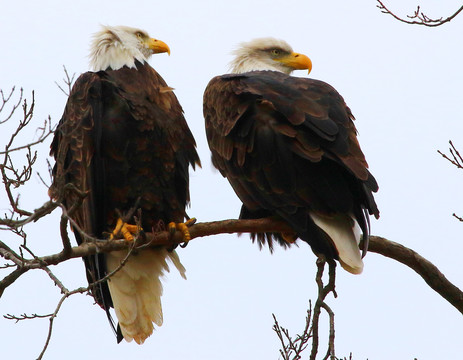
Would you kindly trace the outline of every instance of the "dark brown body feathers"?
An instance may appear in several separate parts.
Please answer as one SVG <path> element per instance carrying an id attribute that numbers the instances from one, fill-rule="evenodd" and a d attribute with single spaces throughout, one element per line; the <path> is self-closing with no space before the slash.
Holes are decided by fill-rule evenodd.
<path id="1" fill-rule="evenodd" d="M 69 183 L 86 195 L 72 217 L 84 232 L 97 238 L 107 238 L 107 232 L 113 231 L 119 212 L 123 215 L 135 207 L 141 209 L 142 227 L 146 232 L 172 221 L 183 222 L 186 216 L 185 207 L 189 201 L 189 166 L 200 165 L 193 137 L 184 118 L 182 109 L 173 91 L 163 91 L 168 87 L 159 74 L 149 65 L 136 62 L 136 69 L 124 67 L 114 71 L 87 72 L 79 77 L 73 87 L 51 146 L 51 153 L 57 161 L 53 170 L 54 180 L 49 192 L 53 198 L 62 200 L 68 210 L 79 200 L 79 194 L 64 186 Z M 106 275 L 104 255 L 100 254 L 85 259 L 88 281 L 92 283 Z M 96 301 L 107 311 L 112 304 L 107 284 L 103 283 L 92 290 Z M 79 244 L 83 241 L 79 231 L 73 229 Z"/>
<path id="2" fill-rule="evenodd" d="M 298 236 L 309 243 L 314 251 L 337 259 L 336 250 L 323 231 L 316 226 L 308 214 L 310 210 L 328 217 L 340 213 L 353 214 L 367 239 L 369 231 L 368 213 L 378 217 L 379 213 L 372 194 L 378 189 L 377 183 L 367 169 L 367 163 L 358 143 L 352 113 L 334 87 L 317 80 L 292 77 L 279 72 L 269 71 L 255 71 L 247 73 L 218 76 L 211 80 L 204 93 L 204 112 L 207 136 L 212 155 L 213 163 L 228 180 L 243 203 L 240 218 L 257 218 L 267 216 L 275 216 L 288 222 L 293 228 Z M 260 234 L 260 242 L 277 240 L 284 246 L 281 234 Z"/>

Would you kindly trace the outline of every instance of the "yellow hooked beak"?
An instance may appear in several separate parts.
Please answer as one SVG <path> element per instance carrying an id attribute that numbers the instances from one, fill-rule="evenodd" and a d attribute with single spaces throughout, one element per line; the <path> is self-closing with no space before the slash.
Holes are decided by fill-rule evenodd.
<path id="1" fill-rule="evenodd" d="M 312 69 L 312 63 L 309 57 L 306 56 L 306 55 L 293 52 L 293 53 L 275 60 L 280 62 L 282 63 L 293 70 L 303 70 L 308 69 L 308 73 L 310 73 Z"/>
<path id="2" fill-rule="evenodd" d="M 165 43 L 163 41 L 152 38 L 151 37 L 148 41 L 148 48 L 152 50 L 154 54 L 160 53 L 164 53 L 167 52 L 169 56 L 170 54 L 170 50 L 169 46 Z"/>

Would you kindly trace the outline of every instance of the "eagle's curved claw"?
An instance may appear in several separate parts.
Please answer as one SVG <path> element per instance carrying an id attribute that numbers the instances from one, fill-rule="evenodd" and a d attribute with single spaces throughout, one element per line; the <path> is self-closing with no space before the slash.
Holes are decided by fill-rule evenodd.
<path id="1" fill-rule="evenodd" d="M 171 234 L 171 236 L 173 236 L 177 230 L 182 232 L 183 234 L 183 239 L 185 243 L 187 243 L 191 240 L 191 236 L 188 228 L 196 222 L 196 218 L 192 218 L 183 223 L 178 223 L 172 222 L 168 224 L 168 227 Z"/>
<path id="2" fill-rule="evenodd" d="M 133 241 L 134 239 L 133 233 L 134 234 L 136 234 L 142 230 L 138 225 L 133 225 L 126 223 L 120 218 L 119 218 L 114 229 L 110 235 L 110 240 L 114 239 L 121 234 L 123 234 L 122 235 L 126 241 Z"/>

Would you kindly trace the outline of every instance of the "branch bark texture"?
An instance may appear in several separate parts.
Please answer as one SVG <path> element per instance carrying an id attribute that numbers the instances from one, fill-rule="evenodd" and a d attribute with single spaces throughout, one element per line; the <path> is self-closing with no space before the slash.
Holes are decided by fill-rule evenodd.
<path id="1" fill-rule="evenodd" d="M 463 314 L 463 292 L 446 278 L 437 267 L 414 251 L 402 245 L 378 236 L 370 236 L 369 252 L 380 254 L 400 262 L 415 271 L 425 280 L 427 284 L 455 307 L 459 311 Z M 11 275 L 4 278 L 0 283 L 0 297 L 6 287 L 10 285 L 21 275 L 31 269 L 37 269 L 45 266 L 56 265 L 69 259 L 86 256 L 101 252 L 109 252 L 117 250 L 128 249 L 133 245 L 124 240 L 94 240 L 71 248 L 52 255 L 45 256 L 24 261 L 22 267 L 18 267 Z M 286 223 L 269 218 L 253 220 L 228 220 L 198 223 L 190 227 L 191 239 L 226 233 L 275 232 L 287 232 L 291 230 Z M 135 248 L 163 246 L 171 247 L 184 243 L 183 234 L 176 232 L 172 237 L 168 231 L 154 233 L 148 233 L 137 237 Z M 6 245 L 0 242 L 0 249 L 5 250 L 0 254 L 4 256 Z"/>
<path id="2" fill-rule="evenodd" d="M 456 286 L 449 281 L 436 266 L 413 250 L 402 245 L 378 236 L 370 237 L 369 251 L 380 254 L 400 262 L 418 273 L 429 286 L 449 302 L 463 314 L 463 292 Z"/>

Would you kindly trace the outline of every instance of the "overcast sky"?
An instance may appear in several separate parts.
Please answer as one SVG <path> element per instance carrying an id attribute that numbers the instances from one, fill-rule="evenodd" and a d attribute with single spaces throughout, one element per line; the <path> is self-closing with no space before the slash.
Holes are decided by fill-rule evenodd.
<path id="1" fill-rule="evenodd" d="M 372 221 L 372 233 L 406 245 L 433 262 L 456 286 L 463 287 L 461 263 L 463 225 L 451 216 L 453 212 L 463 215 L 462 173 L 439 156 L 436 149 L 446 150 L 449 138 L 463 151 L 463 45 L 463 14 L 447 25 L 433 29 L 402 24 L 377 10 L 375 1 L 256 1 L 246 0 L 224 1 L 73 1 L 44 0 L 32 2 L 3 0 L 0 11 L 1 49 L 0 87 L 6 92 L 13 86 L 23 87 L 27 97 L 34 89 L 36 97 L 35 128 L 49 115 L 57 124 L 67 99 L 54 83 L 63 77 L 62 65 L 77 75 L 88 70 L 88 51 L 91 34 L 99 29 L 99 24 L 135 26 L 144 29 L 170 46 L 171 56 L 163 54 L 153 56 L 150 63 L 176 91 L 196 140 L 203 167 L 191 175 L 192 206 L 189 214 L 203 221 L 237 218 L 241 205 L 229 185 L 212 167 L 205 137 L 201 95 L 212 76 L 227 73 L 231 50 L 240 42 L 263 36 L 271 36 L 287 40 L 296 51 L 307 55 L 314 61 L 311 77 L 328 82 L 340 92 L 355 115 L 360 143 L 380 187 L 376 198 L 382 218 Z M 272 330 L 272 312 L 292 334 L 302 331 L 309 299 L 316 300 L 315 257 L 305 243 L 289 250 L 277 249 L 272 256 L 266 248 L 261 251 L 245 236 L 221 235 L 194 241 L 178 252 L 187 270 L 187 282 L 174 272 L 166 277 L 163 296 L 164 324 L 141 346 L 131 343 L 117 345 L 104 314 L 89 296 L 77 295 L 66 301 L 55 323 L 54 331 L 46 359 L 88 359 L 278 359 L 279 340 Z M 339 357 L 353 353 L 353 359 L 456 359 L 463 353 L 461 338 L 463 323 L 462 315 L 426 285 L 421 278 L 405 266 L 373 253 L 366 255 L 364 274 L 355 276 L 338 269 L 337 298 L 328 300 L 336 315 L 336 350 Z M 45 273 L 29 273 L 7 289 L 0 301 L 0 313 L 51 313 L 61 296 Z M 48 331 L 48 319 L 17 323 L 0 318 L 2 359 L 33 359 L 40 353 Z M 45 220 L 28 227 L 28 244 L 40 256 L 60 251 L 59 215 L 57 211 Z M 69 289 L 87 285 L 82 260 L 75 259 L 52 269 Z M 46 189 L 35 173 L 29 187 L 22 191 L 22 206 L 29 209 L 36 208 L 48 199 Z M 421 1 L 422 8 L 431 17 L 447 16 L 462 5 L 458 0 L 442 2 Z M 417 4 L 412 0 L 386 2 L 401 15 L 411 14 Z M 36 169 L 47 179 L 48 143 L 40 148 Z M 9 126 L 0 128 L 0 145 L 7 141 Z M 5 210 L 7 202 L 4 194 L 0 193 L 0 212 Z M 28 143 L 35 135 L 33 129 L 20 140 Z M 2 240 L 15 241 L 2 234 Z M 307 77 L 303 71 L 295 76 Z"/>

